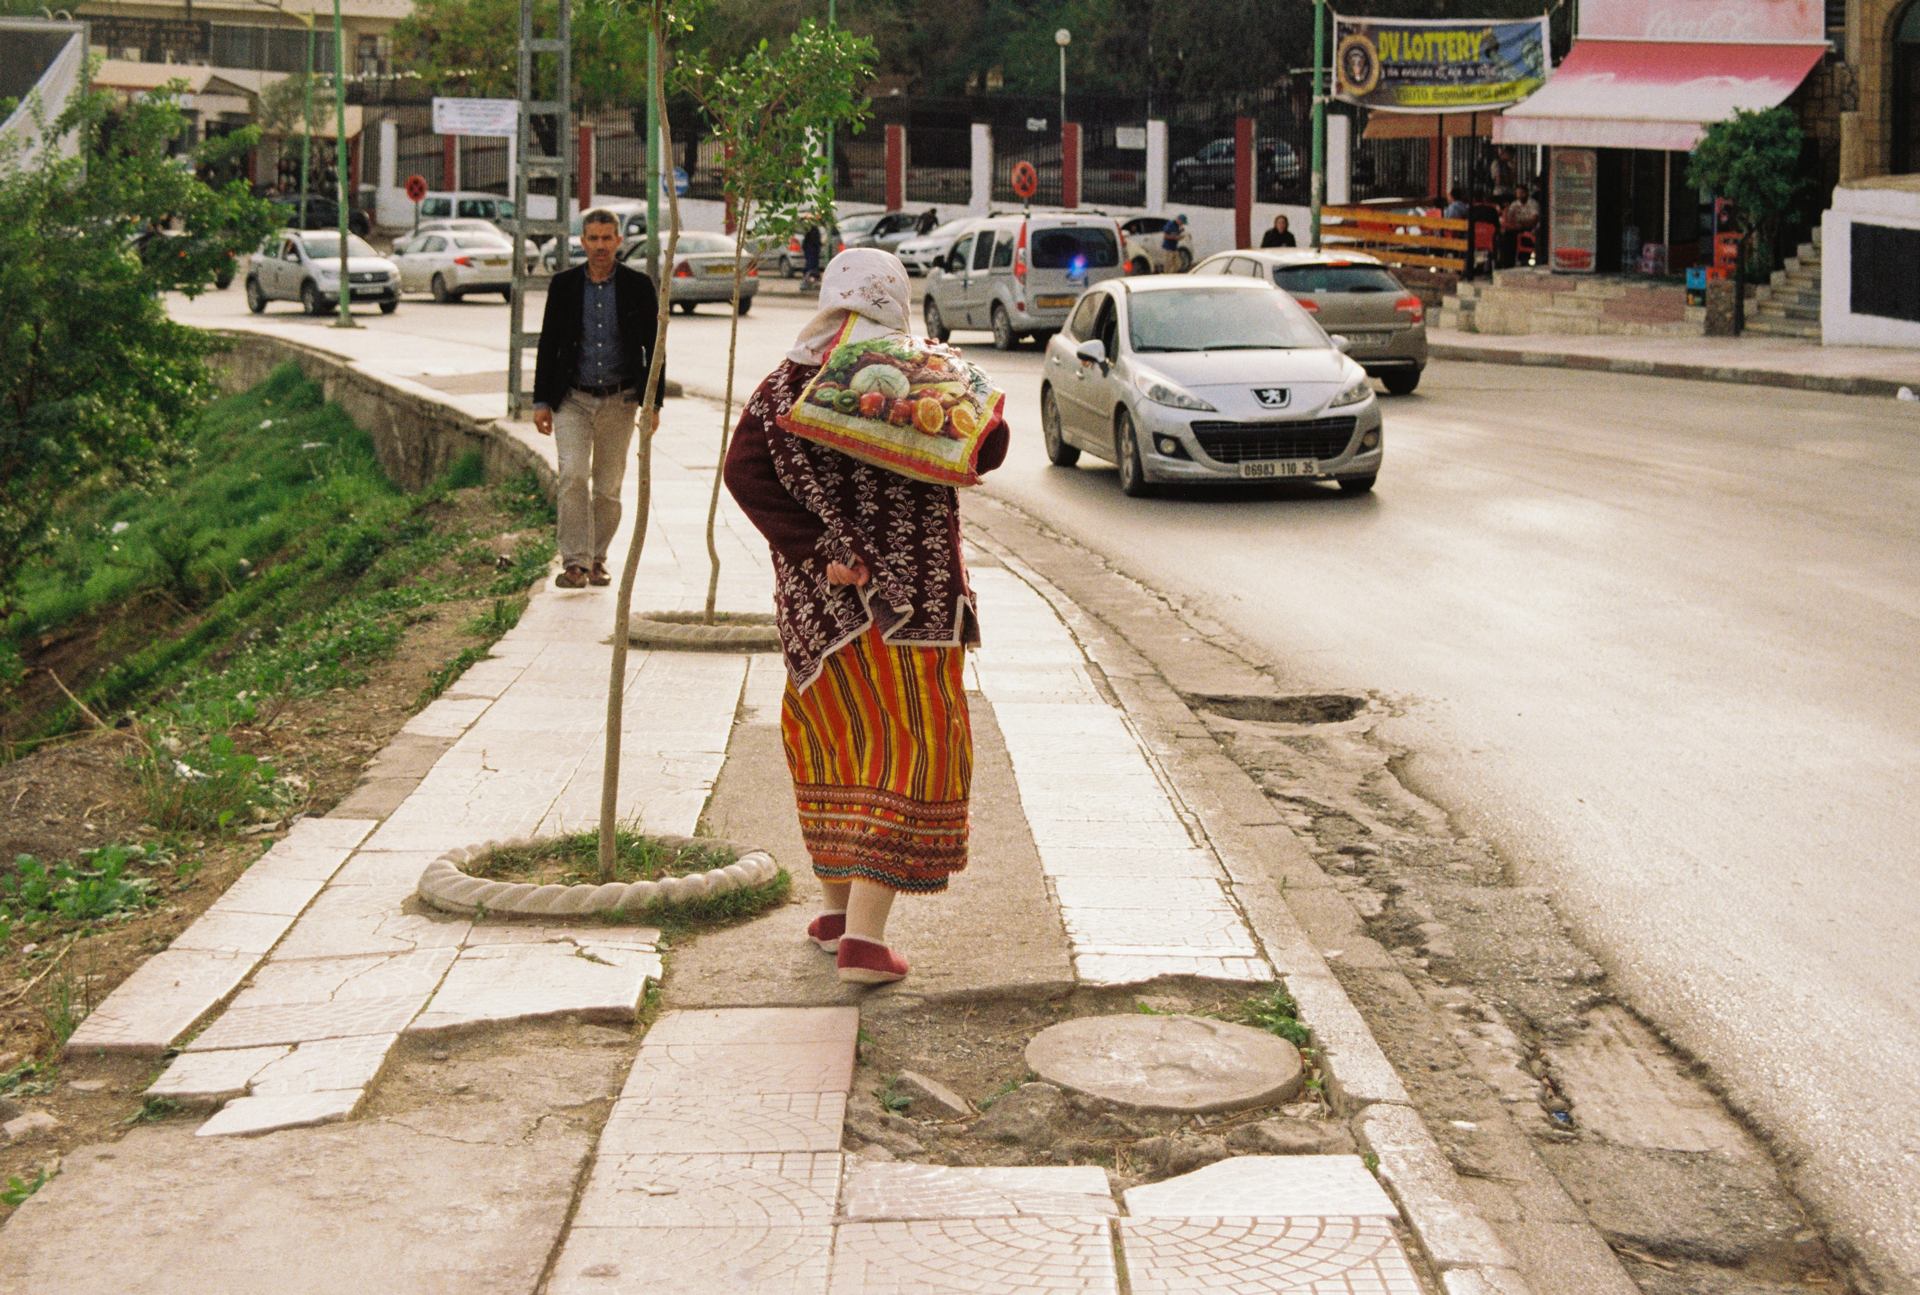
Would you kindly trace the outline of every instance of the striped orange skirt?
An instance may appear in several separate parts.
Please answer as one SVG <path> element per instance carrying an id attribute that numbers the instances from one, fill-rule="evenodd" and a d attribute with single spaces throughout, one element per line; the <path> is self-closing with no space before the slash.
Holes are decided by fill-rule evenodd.
<path id="1" fill-rule="evenodd" d="M 782 704 L 782 741 L 795 789 L 801 829 L 816 875 L 826 881 L 869 880 L 901 892 L 942 892 L 967 860 L 972 738 L 963 681 L 964 650 L 958 647 L 888 646 L 877 627 L 830 655 L 820 676 L 805 693 L 797 693 L 789 680 Z"/>

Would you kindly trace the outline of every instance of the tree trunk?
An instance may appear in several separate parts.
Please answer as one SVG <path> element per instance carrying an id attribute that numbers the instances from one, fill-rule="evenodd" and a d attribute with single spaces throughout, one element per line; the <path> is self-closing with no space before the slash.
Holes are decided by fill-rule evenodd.
<path id="1" fill-rule="evenodd" d="M 627 662 L 632 595 L 649 523 L 653 440 L 658 421 L 655 405 L 661 383 L 671 305 L 671 275 L 663 273 L 657 286 L 658 310 L 655 339 L 639 415 L 637 482 L 638 496 L 634 528 L 617 588 L 609 679 L 598 850 L 599 873 L 603 884 L 615 880 L 618 791 L 624 703 L 624 677 Z M 665 45 L 662 29 L 662 0 L 653 0 L 650 17 L 656 56 L 656 90 L 660 111 L 663 158 L 671 158 L 671 130 L 667 121 L 665 98 Z M 671 265 L 681 230 L 681 216 L 676 185 L 668 184 L 670 221 L 662 265 Z"/>
<path id="2" fill-rule="evenodd" d="M 752 203 L 751 195 L 744 195 L 739 204 L 732 292 L 729 349 L 718 460 L 712 484 L 706 526 L 706 540 L 710 563 L 710 575 L 704 610 L 704 622 L 710 625 L 715 622 L 720 563 L 716 539 L 717 510 L 732 428 L 733 392 L 743 279 L 743 261 L 746 232 L 750 226 Z"/>

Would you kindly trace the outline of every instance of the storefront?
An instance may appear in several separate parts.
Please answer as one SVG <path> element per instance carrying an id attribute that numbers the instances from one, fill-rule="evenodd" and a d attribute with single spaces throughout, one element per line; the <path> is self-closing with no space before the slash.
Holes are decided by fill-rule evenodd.
<path id="1" fill-rule="evenodd" d="M 1709 256 L 1714 217 L 1709 199 L 1686 185 L 1687 157 L 1711 124 L 1731 118 L 1736 110 L 1770 109 L 1786 101 L 1827 53 L 1824 0 L 1582 0 L 1576 42 L 1549 82 L 1523 103 L 1507 110 L 1493 127 L 1496 143 L 1550 148 L 1550 259 L 1555 268 L 1572 272 L 1677 272 Z"/>

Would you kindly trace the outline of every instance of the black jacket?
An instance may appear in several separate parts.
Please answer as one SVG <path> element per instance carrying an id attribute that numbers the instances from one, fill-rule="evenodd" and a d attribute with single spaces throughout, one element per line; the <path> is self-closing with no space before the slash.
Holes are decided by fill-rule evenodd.
<path id="1" fill-rule="evenodd" d="M 535 402 L 557 410 L 574 384 L 581 343 L 581 312 L 587 267 L 582 263 L 554 276 L 549 285 L 539 341 L 533 394 Z M 615 304 L 628 371 L 636 393 L 643 393 L 648 372 L 647 362 L 656 334 L 658 308 L 656 291 L 649 276 L 618 262 L 614 268 Z M 662 366 L 657 408 L 665 391 L 665 374 Z"/>
<path id="2" fill-rule="evenodd" d="M 1297 246 L 1297 240 L 1290 230 L 1283 232 L 1269 228 L 1263 236 L 1260 247 L 1264 249 L 1275 248 L 1292 248 Z"/>

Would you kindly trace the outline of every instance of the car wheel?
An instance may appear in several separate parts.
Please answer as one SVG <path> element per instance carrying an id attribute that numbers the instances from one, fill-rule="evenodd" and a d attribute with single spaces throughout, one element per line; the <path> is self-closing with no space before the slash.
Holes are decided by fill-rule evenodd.
<path id="1" fill-rule="evenodd" d="M 371 220 L 365 213 L 356 211 L 350 214 L 349 221 L 349 232 L 364 237 L 371 233 Z"/>
<path id="2" fill-rule="evenodd" d="M 233 271 L 229 268 L 216 274 L 214 281 L 216 289 L 223 291 L 230 287 L 233 277 Z"/>
<path id="3" fill-rule="evenodd" d="M 991 312 L 991 323 L 994 348 L 1000 351 L 1010 351 L 1016 344 L 1018 339 L 1012 328 L 1010 317 L 1002 305 L 995 303 Z"/>
<path id="4" fill-rule="evenodd" d="M 433 299 L 439 303 L 445 304 L 455 300 L 454 296 L 448 288 L 443 276 L 437 273 L 432 276 L 430 287 Z"/>
<path id="5" fill-rule="evenodd" d="M 1377 473 L 1372 475 L 1340 477 L 1336 479 L 1338 485 L 1343 492 L 1358 495 L 1363 495 L 1373 491 L 1377 478 Z"/>
<path id="6" fill-rule="evenodd" d="M 690 315 L 695 312 L 696 303 L 689 301 L 678 301 L 673 303 L 675 307 L 684 314 Z"/>
<path id="7" fill-rule="evenodd" d="M 1118 470 L 1120 488 L 1125 496 L 1138 498 L 1151 494 L 1151 487 L 1146 478 L 1134 423 L 1129 413 L 1123 409 L 1117 412 L 1115 423 L 1115 460 Z"/>
<path id="8" fill-rule="evenodd" d="M 383 315 L 390 315 L 395 312 L 399 303 L 397 299 L 393 300 L 382 301 L 379 305 L 379 309 Z"/>
<path id="9" fill-rule="evenodd" d="M 1145 257 L 1137 256 L 1129 263 L 1128 270 L 1129 274 L 1137 276 L 1151 274 L 1153 270 L 1151 262 Z"/>
<path id="10" fill-rule="evenodd" d="M 249 310 L 256 315 L 264 313 L 267 306 L 267 300 L 257 280 L 250 275 L 245 284 L 245 294 Z"/>
<path id="11" fill-rule="evenodd" d="M 745 316 L 750 312 L 753 302 L 753 296 L 742 296 L 739 301 L 736 310 L 736 314 L 740 316 Z"/>
<path id="12" fill-rule="evenodd" d="M 319 316 L 322 312 L 323 307 L 316 286 L 309 280 L 301 287 L 300 298 L 307 313 L 312 316 Z"/>
<path id="13" fill-rule="evenodd" d="M 927 297 L 923 305 L 923 319 L 928 336 L 935 341 L 946 342 L 950 337 L 950 332 L 938 307 L 933 298 Z"/>
<path id="14" fill-rule="evenodd" d="M 796 278 L 800 271 L 789 256 L 783 254 L 779 260 L 779 269 L 782 277 L 787 279 Z"/>
<path id="15" fill-rule="evenodd" d="M 1390 371 L 1382 374 L 1382 382 L 1388 392 L 1397 396 L 1409 395 L 1418 387 L 1422 375 L 1419 369 L 1407 370 L 1403 369 Z"/>
<path id="16" fill-rule="evenodd" d="M 1055 466 L 1064 468 L 1075 466 L 1082 452 L 1078 448 L 1066 442 L 1063 435 L 1056 397 L 1050 387 L 1043 387 L 1041 398 L 1042 431 L 1048 461 Z"/>

